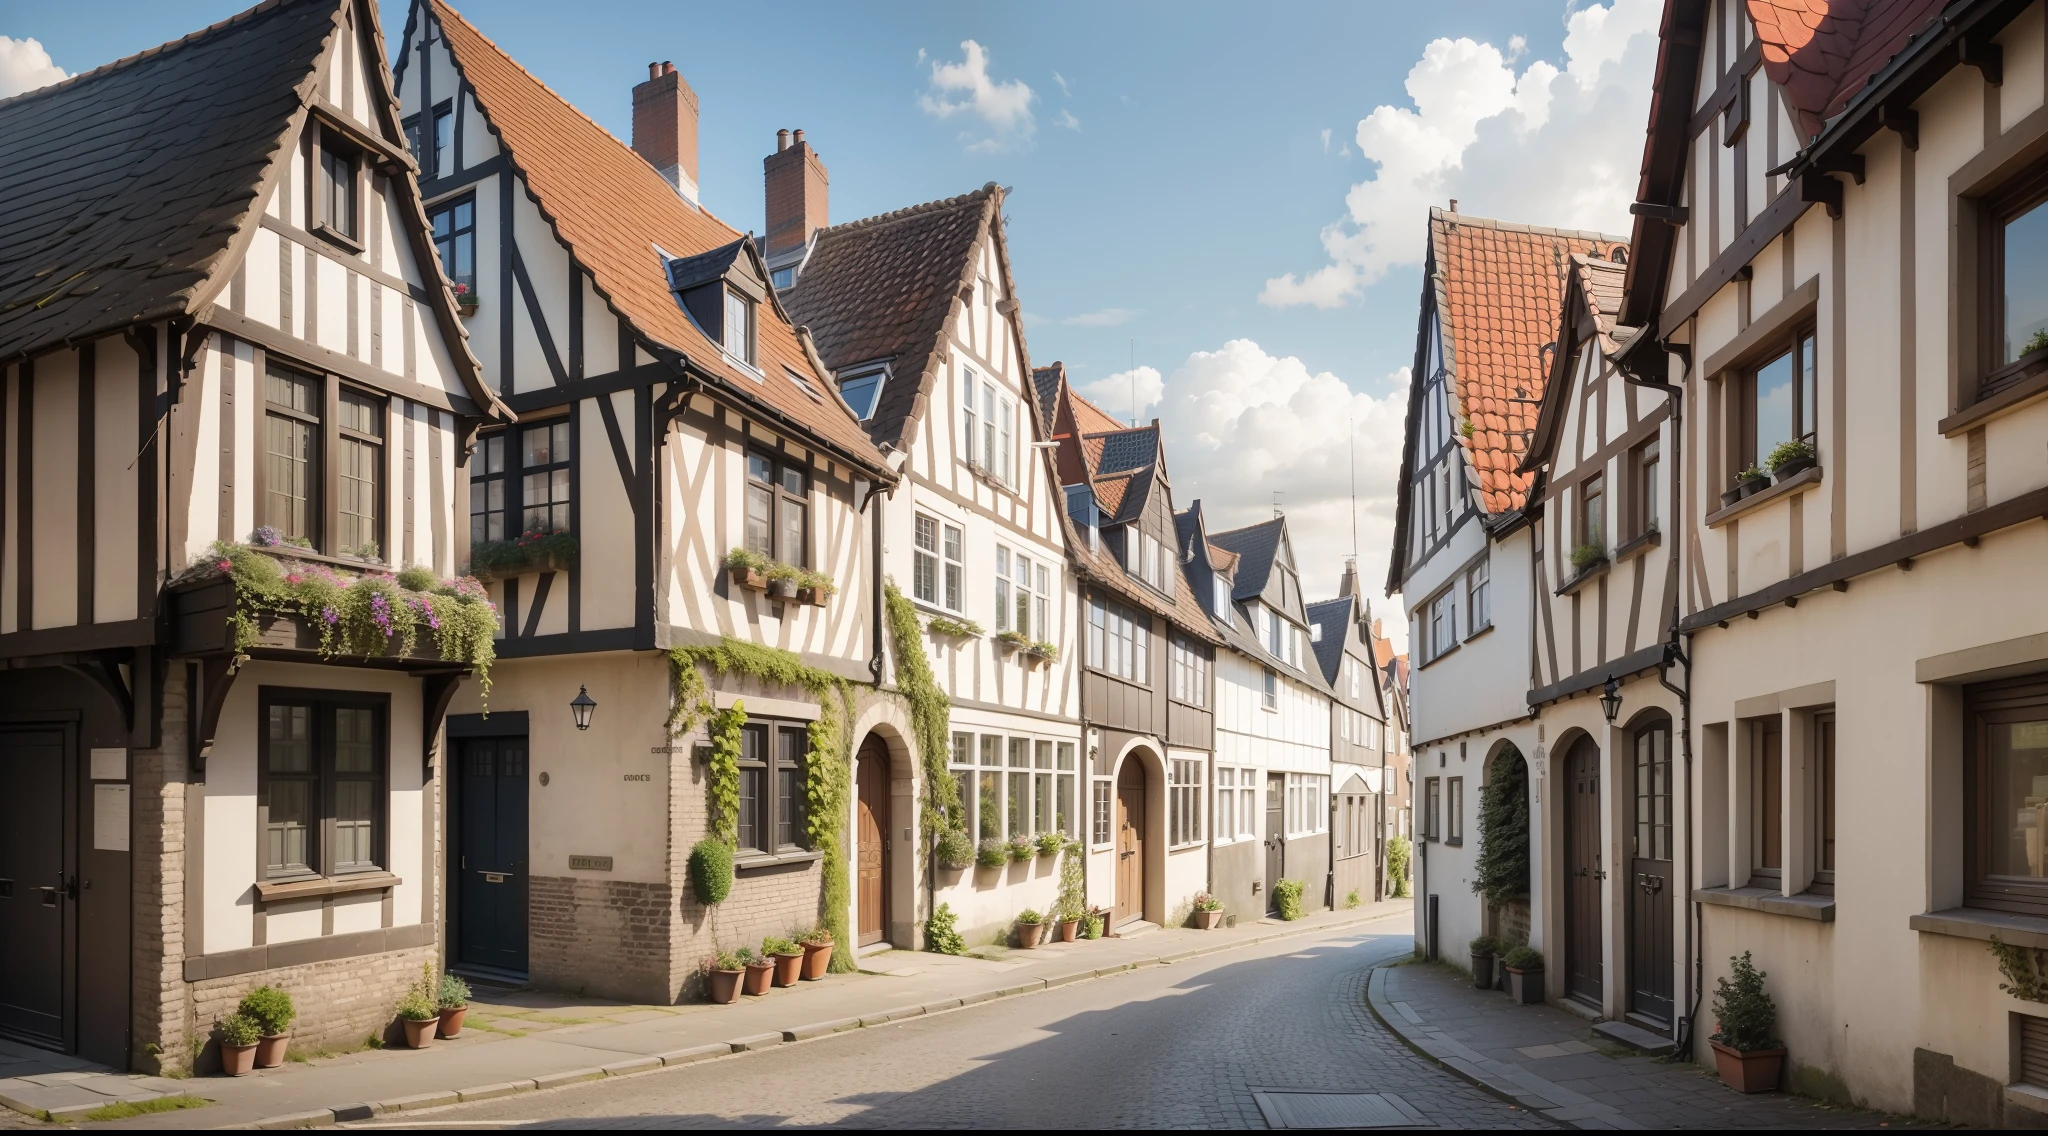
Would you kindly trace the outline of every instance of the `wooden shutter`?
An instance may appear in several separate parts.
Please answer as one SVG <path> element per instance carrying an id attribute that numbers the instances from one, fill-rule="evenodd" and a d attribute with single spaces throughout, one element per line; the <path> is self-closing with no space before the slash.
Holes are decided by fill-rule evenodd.
<path id="1" fill-rule="evenodd" d="M 2039 1088 L 2048 1088 L 2048 1018 L 2025 1015 L 2018 1015 L 2019 1051 L 2019 1082 Z"/>

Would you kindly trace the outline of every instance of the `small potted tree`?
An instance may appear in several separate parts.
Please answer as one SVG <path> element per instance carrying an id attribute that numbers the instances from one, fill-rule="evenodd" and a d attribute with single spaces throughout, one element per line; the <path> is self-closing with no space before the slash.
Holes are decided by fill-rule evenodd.
<path id="1" fill-rule="evenodd" d="M 736 953 L 740 957 L 744 970 L 742 985 L 743 993 L 752 996 L 764 995 L 770 990 L 776 963 L 770 958 L 755 958 L 750 948 L 741 947 Z"/>
<path id="2" fill-rule="evenodd" d="M 743 547 L 737 547 L 730 550 L 724 561 L 732 586 L 758 591 L 764 591 L 768 585 L 769 561 L 767 557 Z"/>
<path id="3" fill-rule="evenodd" d="M 1196 927 L 1201 930 L 1211 930 L 1218 926 L 1223 916 L 1223 903 L 1218 897 L 1206 892 L 1198 892 L 1193 900 L 1192 918 Z"/>
<path id="4" fill-rule="evenodd" d="M 935 845 L 935 856 L 938 866 L 944 870 L 958 872 L 970 867 L 975 861 L 976 849 L 972 838 L 961 828 L 948 828 L 939 838 Z"/>
<path id="5" fill-rule="evenodd" d="M 1544 960 L 1540 952 L 1523 943 L 1507 951 L 1502 960 L 1507 979 L 1507 987 L 1513 1001 L 1524 1005 L 1540 1003 L 1543 999 Z"/>
<path id="6" fill-rule="evenodd" d="M 822 980 L 826 976 L 835 944 L 830 929 L 821 925 L 802 932 L 797 939 L 803 950 L 802 979 L 808 981 Z"/>
<path id="7" fill-rule="evenodd" d="M 1780 443 L 1774 448 L 1769 456 L 1768 463 L 1776 482 L 1782 483 L 1817 464 L 1817 452 L 1812 442 L 1799 438 Z"/>
<path id="8" fill-rule="evenodd" d="M 1730 958 L 1730 975 L 1718 979 L 1713 1008 L 1719 1027 L 1709 1040 L 1715 1055 L 1717 1069 L 1724 1083 L 1745 1094 L 1772 1091 L 1778 1087 L 1787 1050 L 1775 1038 L 1775 1004 L 1763 987 L 1766 973 L 1754 968 L 1749 951 Z"/>
<path id="9" fill-rule="evenodd" d="M 792 987 L 801 979 L 804 949 L 791 939 L 771 936 L 764 939 L 762 945 L 762 954 L 773 960 L 773 984 L 777 987 Z"/>
<path id="10" fill-rule="evenodd" d="M 252 990 L 242 998 L 238 1006 L 238 1014 L 255 1021 L 261 1029 L 254 1060 L 256 1068 L 274 1068 L 283 1064 L 290 1039 L 289 1029 L 295 1017 L 295 1008 L 289 993 L 266 985 Z"/>
<path id="11" fill-rule="evenodd" d="M 738 1000 L 745 964 L 739 953 L 720 950 L 705 960 L 700 968 L 704 978 L 707 999 L 714 1004 L 725 1005 Z"/>
<path id="12" fill-rule="evenodd" d="M 1477 989 L 1489 989 L 1493 988 L 1494 972 L 1494 957 L 1499 953 L 1499 945 L 1493 937 L 1482 935 L 1471 940 L 1469 946 L 1474 984 Z"/>
<path id="13" fill-rule="evenodd" d="M 438 1025 L 438 1036 L 445 1039 L 453 1039 L 460 1036 L 466 1016 L 468 1002 L 471 992 L 465 980 L 453 974 L 443 974 L 437 993 Z"/>
<path id="14" fill-rule="evenodd" d="M 408 1049 L 422 1049 L 431 1046 L 438 1030 L 439 1012 L 434 999 L 424 990 L 416 986 L 399 1002 L 397 1010 L 404 1032 Z"/>
<path id="15" fill-rule="evenodd" d="M 1062 833 L 1050 831 L 1037 834 L 1034 840 L 1036 846 L 1037 854 L 1040 858 L 1048 858 L 1056 855 L 1065 847 L 1066 839 Z"/>
<path id="16" fill-rule="evenodd" d="M 255 1019 L 237 1012 L 217 1021 L 215 1029 L 219 1044 L 223 1074 L 237 1077 L 246 1075 L 254 1069 L 255 1055 L 262 1033 L 262 1027 Z"/>
<path id="17" fill-rule="evenodd" d="M 1043 917 L 1034 909 L 1027 908 L 1016 918 L 1016 932 L 1019 946 L 1023 949 L 1035 949 L 1039 944 L 1044 928 Z"/>

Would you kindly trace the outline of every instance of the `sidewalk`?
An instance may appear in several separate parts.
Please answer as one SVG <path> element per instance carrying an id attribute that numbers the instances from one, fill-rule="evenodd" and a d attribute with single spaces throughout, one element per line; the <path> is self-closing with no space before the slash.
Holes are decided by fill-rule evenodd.
<path id="1" fill-rule="evenodd" d="M 207 1107 L 109 1121 L 104 1127 L 188 1128 L 313 1126 L 654 1070 L 947 1010 L 1150 965 L 1164 964 L 1262 942 L 1408 916 L 1413 904 L 1403 900 L 1313 915 L 1292 923 L 1265 919 L 1207 932 L 1154 928 L 1126 937 L 1045 945 L 1034 951 L 983 948 L 971 957 L 890 951 L 864 956 L 857 974 L 838 975 L 730 1005 L 631 1006 L 528 991 L 473 1001 L 463 1034 L 422 1051 L 372 1050 L 294 1063 L 239 1078 L 210 1077 L 178 1080 L 117 1075 L 50 1054 L 47 1073 L 17 1063 L 0 1083 L 0 1102 L 22 1112 L 46 1112 L 69 1120 L 116 1099 L 141 1101 L 184 1092 L 213 1102 Z"/>
<path id="2" fill-rule="evenodd" d="M 1466 1079 L 1553 1120 L 1575 1128 L 1804 1128 L 1848 1129 L 1916 1126 L 1912 1119 L 1836 1106 L 1785 1093 L 1742 1095 L 1723 1085 L 1714 1071 L 1689 1062 L 1669 1062 L 1640 1054 L 1595 1031 L 1591 1022 L 1549 1005 L 1523 1006 L 1512 1003 L 1505 992 L 1474 989 L 1470 976 L 1447 965 L 1413 962 L 1375 968 L 1368 997 L 1375 1015 L 1413 1046 Z"/>

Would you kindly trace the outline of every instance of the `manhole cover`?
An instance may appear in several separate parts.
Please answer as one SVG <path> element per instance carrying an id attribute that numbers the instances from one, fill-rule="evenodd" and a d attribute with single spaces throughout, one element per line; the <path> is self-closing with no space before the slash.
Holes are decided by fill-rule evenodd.
<path id="1" fill-rule="evenodd" d="M 1328 1093 L 1301 1091 L 1255 1091 L 1253 1095 L 1268 1125 L 1276 1129 L 1404 1128 L 1429 1125 L 1424 1117 L 1398 1096 L 1386 1093 Z"/>

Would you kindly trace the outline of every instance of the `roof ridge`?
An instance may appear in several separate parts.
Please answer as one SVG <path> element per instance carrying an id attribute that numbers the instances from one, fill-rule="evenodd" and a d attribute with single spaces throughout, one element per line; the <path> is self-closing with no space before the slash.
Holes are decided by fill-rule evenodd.
<path id="1" fill-rule="evenodd" d="M 65 89 L 154 57 L 192 45 L 274 8 L 281 8 L 287 4 L 317 2 L 340 3 L 346 0 L 264 0 L 254 6 L 175 40 L 168 41 L 55 82 L 20 93 L 0 100 L 0 110 Z"/>
<path id="2" fill-rule="evenodd" d="M 1491 228 L 1503 231 L 1528 233 L 1533 235 L 1596 240 L 1627 245 L 1631 238 L 1588 230 L 1566 229 L 1507 221 L 1454 212 L 1438 207 L 1430 207 L 1431 221 Z"/>
<path id="3" fill-rule="evenodd" d="M 896 210 L 825 227 L 818 232 L 817 236 L 833 235 L 877 227 L 929 213 L 959 206 L 977 200 L 985 201 L 1000 189 L 997 182 L 990 181 L 980 188 L 969 193 L 904 207 Z"/>

